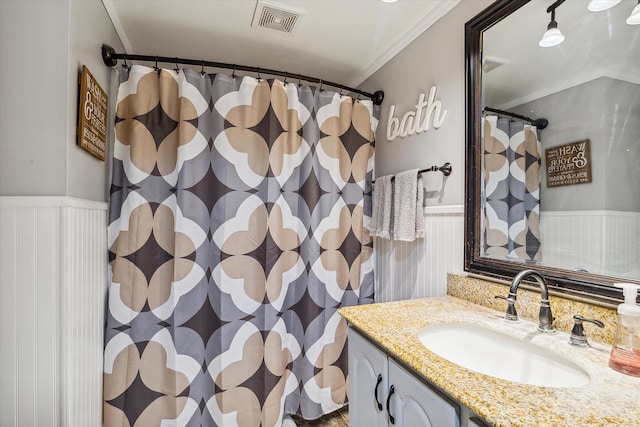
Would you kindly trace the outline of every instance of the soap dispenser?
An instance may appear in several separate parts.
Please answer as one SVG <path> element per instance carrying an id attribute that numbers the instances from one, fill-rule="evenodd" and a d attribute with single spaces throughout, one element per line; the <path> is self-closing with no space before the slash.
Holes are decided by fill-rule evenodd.
<path id="1" fill-rule="evenodd" d="M 617 315 L 617 330 L 614 344 L 611 351 L 609 362 L 609 366 L 615 370 L 633 376 L 640 377 L 640 306 L 636 305 L 636 298 L 638 290 L 640 286 L 635 284 L 627 283 L 615 283 L 614 286 L 622 288 L 625 302 L 618 306 Z"/>

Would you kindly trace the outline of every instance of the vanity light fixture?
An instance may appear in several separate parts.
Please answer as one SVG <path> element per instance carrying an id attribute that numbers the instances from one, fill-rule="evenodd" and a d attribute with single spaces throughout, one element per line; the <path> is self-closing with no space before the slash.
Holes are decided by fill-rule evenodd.
<path id="1" fill-rule="evenodd" d="M 587 6 L 588 10 L 595 12 L 603 11 L 608 9 L 618 4 L 622 0 L 591 0 Z"/>
<path id="2" fill-rule="evenodd" d="M 547 29 L 539 43 L 539 46 L 544 47 L 550 47 L 555 46 L 561 43 L 565 38 L 557 27 L 558 27 L 557 23 L 555 20 L 555 9 L 566 0 L 558 0 L 547 8 L 547 13 L 551 13 L 551 20 L 547 28 Z"/>
<path id="3" fill-rule="evenodd" d="M 630 25 L 640 25 L 640 0 L 638 0 L 638 4 L 635 6 L 630 15 L 626 20 L 626 23 Z"/>

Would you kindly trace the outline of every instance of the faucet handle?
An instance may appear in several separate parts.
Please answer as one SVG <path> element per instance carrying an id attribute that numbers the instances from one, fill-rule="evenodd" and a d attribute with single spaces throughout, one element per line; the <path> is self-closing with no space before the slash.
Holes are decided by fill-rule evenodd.
<path id="1" fill-rule="evenodd" d="M 583 326 L 583 322 L 587 322 L 592 323 L 599 327 L 604 328 L 604 323 L 598 320 L 594 319 L 590 319 L 586 318 L 579 314 L 573 316 L 574 321 L 574 325 L 571 334 L 569 342 L 570 344 L 581 347 L 588 347 L 589 345 Z"/>
<path id="2" fill-rule="evenodd" d="M 505 315 L 505 319 L 511 321 L 517 321 L 518 319 L 518 315 L 516 310 L 515 305 L 516 300 L 510 296 L 509 298 L 501 295 L 497 295 L 493 298 L 498 299 L 503 299 L 507 301 L 508 305 L 507 310 Z"/>

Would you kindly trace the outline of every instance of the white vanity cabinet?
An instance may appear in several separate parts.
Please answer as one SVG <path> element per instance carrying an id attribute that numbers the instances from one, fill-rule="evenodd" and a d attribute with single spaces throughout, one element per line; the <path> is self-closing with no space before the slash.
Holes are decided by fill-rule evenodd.
<path id="1" fill-rule="evenodd" d="M 458 427 L 467 425 L 466 418 L 464 424 L 460 422 L 460 406 L 445 398 L 439 393 L 412 374 L 357 332 L 350 327 L 348 340 L 349 350 L 349 421 L 351 427 L 401 426 L 418 427 Z"/>
<path id="2" fill-rule="evenodd" d="M 388 363 L 386 354 L 370 343 L 358 333 L 350 328 L 348 334 L 349 401 L 349 421 L 350 427 L 377 427 L 388 426 L 387 413 L 385 408 L 388 385 Z"/>

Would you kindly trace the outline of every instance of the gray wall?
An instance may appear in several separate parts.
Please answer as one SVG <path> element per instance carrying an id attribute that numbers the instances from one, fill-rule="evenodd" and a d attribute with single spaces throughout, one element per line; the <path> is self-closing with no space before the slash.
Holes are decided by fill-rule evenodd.
<path id="1" fill-rule="evenodd" d="M 106 165 L 76 145 L 78 74 L 83 64 L 87 65 L 102 87 L 109 92 L 111 70 L 103 65 L 100 55 L 101 43 L 109 43 L 120 52 L 123 48 L 100 0 L 32 0 L 27 1 L 0 1 L 0 49 L 2 56 L 0 63 L 0 173 L 0 196 L 68 196 L 100 201 L 105 201 Z"/>
<path id="2" fill-rule="evenodd" d="M 453 167 L 453 174 L 446 179 L 439 173 L 424 174 L 428 197 L 425 205 L 458 205 L 464 202 L 465 93 L 464 44 L 464 24 L 479 12 L 491 4 L 493 0 L 464 0 L 393 58 L 363 83 L 362 88 L 369 91 L 382 89 L 386 92 L 376 136 L 376 176 L 399 172 L 410 169 L 418 169 L 450 162 Z M 444 124 L 438 129 L 431 128 L 425 132 L 389 142 L 385 136 L 390 105 L 396 105 L 396 117 L 401 117 L 408 111 L 415 110 L 420 93 L 428 94 L 431 86 L 438 86 L 436 98 L 441 100 L 448 112 Z"/>
<path id="3" fill-rule="evenodd" d="M 640 84 L 635 84 L 613 79 L 605 79 L 604 96 L 603 100 L 604 108 L 603 120 L 605 132 L 605 139 L 604 150 L 607 156 L 606 173 L 606 179 L 605 208 L 611 210 L 631 211 L 640 212 Z"/>
<path id="4" fill-rule="evenodd" d="M 515 107 L 511 111 L 535 118 L 544 117 L 549 120 L 549 126 L 541 132 L 543 167 L 541 195 L 541 210 L 546 211 L 587 210 L 611 210 L 640 212 L 640 189 L 637 184 L 640 179 L 640 85 L 602 77 Z M 546 165 L 544 161 L 544 149 L 586 139 L 590 139 L 592 168 L 592 183 L 550 188 L 546 187 Z"/>

